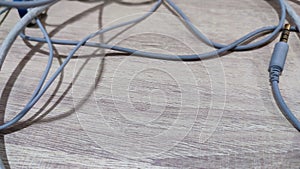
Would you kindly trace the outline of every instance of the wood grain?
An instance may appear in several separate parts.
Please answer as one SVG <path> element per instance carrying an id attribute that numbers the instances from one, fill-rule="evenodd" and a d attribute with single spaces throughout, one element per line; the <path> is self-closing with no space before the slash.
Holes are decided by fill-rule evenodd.
<path id="1" fill-rule="evenodd" d="M 281 114 L 273 100 L 269 85 L 267 67 L 275 41 L 262 48 L 252 51 L 231 53 L 222 57 L 198 62 L 178 62 L 157 60 L 123 55 L 114 51 L 85 47 L 81 48 L 49 90 L 22 121 L 1 137 L 1 156 L 8 168 L 160 168 L 300 168 L 300 135 Z M 184 1 L 174 0 L 187 14 L 195 25 L 210 38 L 221 43 L 228 43 L 259 27 L 277 24 L 276 1 L 244 0 L 224 0 L 204 1 L 192 0 Z M 61 1 L 49 9 L 46 21 L 46 27 L 52 38 L 78 40 L 101 28 L 137 17 L 148 11 L 153 4 L 140 1 L 126 1 L 122 3 L 115 1 L 80 2 L 76 1 Z M 148 51 L 175 54 L 189 54 L 206 52 L 213 50 L 194 37 L 171 11 L 163 5 L 157 12 L 143 22 L 127 29 L 118 29 L 90 40 Z M 46 44 L 24 41 L 18 38 L 11 49 L 0 74 L 1 112 L 7 121 L 19 112 L 27 102 L 37 83 L 47 62 L 48 49 Z M 290 49 L 285 71 L 281 81 L 282 92 L 289 106 L 299 118 L 300 82 L 298 67 L 300 63 L 299 52 L 299 37 L 292 33 L 290 40 Z M 51 73 L 60 65 L 73 47 L 67 46 L 55 45 L 56 55 Z M 14 9 L 0 28 L 0 42 L 18 20 L 17 13 Z M 36 36 L 42 36 L 37 28 L 28 28 L 25 33 Z M 296 2 L 290 2 L 300 14 L 300 8 Z"/>

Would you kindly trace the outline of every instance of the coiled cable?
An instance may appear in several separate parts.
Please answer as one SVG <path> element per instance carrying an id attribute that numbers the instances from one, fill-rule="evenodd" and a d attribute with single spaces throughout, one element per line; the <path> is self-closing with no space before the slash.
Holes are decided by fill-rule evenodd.
<path id="1" fill-rule="evenodd" d="M 39 13 L 51 5 L 49 4 L 46 6 L 34 8 L 27 13 L 22 19 L 25 22 L 19 22 L 11 32 L 8 37 L 3 43 L 0 49 L 0 66 L 1 66 L 8 51 L 19 32 L 23 39 L 32 41 L 48 43 L 49 48 L 50 50 L 50 44 L 73 45 L 75 46 L 61 65 L 51 77 L 48 82 L 44 83 L 45 81 L 41 79 L 39 84 L 31 99 L 22 111 L 16 116 L 15 120 L 10 121 L 0 126 L 0 130 L 2 130 L 13 125 L 22 118 L 39 99 L 43 95 L 80 47 L 85 46 L 89 46 L 114 50 L 137 56 L 159 59 L 170 60 L 196 61 L 220 56 L 229 51 L 241 51 L 250 50 L 261 47 L 267 44 L 277 37 L 278 34 L 283 28 L 286 16 L 286 5 L 284 0 L 277 0 L 280 7 L 280 17 L 278 25 L 274 26 L 263 27 L 253 31 L 230 44 L 225 45 L 214 42 L 210 40 L 199 30 L 195 26 L 178 6 L 171 0 L 164 0 L 172 9 L 176 11 L 188 27 L 197 37 L 208 45 L 216 48 L 216 50 L 205 53 L 189 55 L 174 55 L 141 51 L 136 49 L 126 48 L 102 43 L 88 42 L 91 39 L 96 36 L 117 28 L 138 23 L 150 16 L 154 12 L 157 10 L 162 3 L 162 0 L 157 0 L 155 4 L 148 13 L 139 18 L 103 29 L 89 35 L 80 41 L 75 41 L 55 39 L 51 39 L 45 35 L 44 38 L 28 36 L 22 31 L 31 20 L 36 17 Z M 243 43 L 252 38 L 265 33 L 269 33 L 270 34 L 259 41 L 243 45 Z M 39 20 L 37 19 L 38 24 L 42 32 L 45 33 Z M 296 31 L 296 27 L 292 27 L 290 31 Z M 47 72 L 43 74 L 47 77 Z M 45 72 L 49 71 L 48 68 Z"/>

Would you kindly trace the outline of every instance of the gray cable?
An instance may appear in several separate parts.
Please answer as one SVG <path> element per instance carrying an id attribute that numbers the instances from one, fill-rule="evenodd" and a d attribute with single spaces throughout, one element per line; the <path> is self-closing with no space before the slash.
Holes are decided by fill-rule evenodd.
<path id="1" fill-rule="evenodd" d="M 0 1 L 0 5 L 7 6 L 7 9 L 11 7 L 22 8 L 36 7 L 29 11 L 15 26 L 8 35 L 1 46 L 0 51 L 0 69 L 8 52 L 19 33 L 23 39 L 40 42 L 44 42 L 48 44 L 49 52 L 48 62 L 44 72 L 30 100 L 21 112 L 15 117 L 0 126 L 0 131 L 13 125 L 23 118 L 26 114 L 42 96 L 52 84 L 80 47 L 85 46 L 90 46 L 114 50 L 138 56 L 153 58 L 158 59 L 191 61 L 200 60 L 216 57 L 228 51 L 238 51 L 251 50 L 265 45 L 277 37 L 277 35 L 282 29 L 286 16 L 286 10 L 293 20 L 299 31 L 300 25 L 300 21 L 299 17 L 293 9 L 283 0 L 277 0 L 280 6 L 281 11 L 279 23 L 275 26 L 264 27 L 253 31 L 228 45 L 220 44 L 212 41 L 208 38 L 199 30 L 195 26 L 178 6 L 170 0 L 165 0 L 179 15 L 189 28 L 197 37 L 210 46 L 215 47 L 217 50 L 205 53 L 192 55 L 173 55 L 140 51 L 136 49 L 125 48 L 120 46 L 116 46 L 102 43 L 88 42 L 88 40 L 100 34 L 125 26 L 135 24 L 145 19 L 158 9 L 162 2 L 162 0 L 157 0 L 156 4 L 151 8 L 150 12 L 136 19 L 109 27 L 105 29 L 102 29 L 86 37 L 80 41 L 61 40 L 55 39 L 50 39 L 46 31 L 41 23 L 38 19 L 36 20 L 39 27 L 43 33 L 44 38 L 34 37 L 28 36 L 23 33 L 24 28 L 35 18 L 42 12 L 57 1 L 51 0 L 37 0 L 39 1 L 21 2 Z M 282 97 L 278 86 L 279 78 L 276 80 L 278 71 L 274 68 L 273 64 L 270 74 L 272 89 L 276 102 L 283 113 L 286 117 L 297 130 L 300 131 L 300 123 L 287 106 Z M 75 45 L 75 46 L 64 61 L 46 83 L 46 79 L 49 73 L 53 59 L 53 51 L 52 44 Z M 263 33 L 270 33 L 268 36 L 257 42 L 243 45 L 244 42 Z M 283 59 L 279 57 L 273 61 L 275 68 L 277 63 L 284 65 L 280 59 Z M 2 161 L 0 161 L 0 168 L 5 168 Z M 292 27 L 293 32 L 297 30 Z"/>
<path id="2" fill-rule="evenodd" d="M 281 94 L 278 83 L 277 81 L 273 81 L 272 83 L 271 81 L 272 90 L 274 98 L 278 106 L 283 114 L 292 125 L 300 132 L 300 123 L 299 121 L 291 111 L 286 104 Z"/>
<path id="3" fill-rule="evenodd" d="M 271 32 L 277 27 L 273 26 L 270 26 L 272 27 L 264 27 L 247 34 L 233 43 L 218 50 L 217 50 L 202 54 L 190 55 L 170 55 L 157 53 L 145 52 L 134 49 L 126 48 L 123 47 L 106 44 L 101 43 L 89 42 L 84 43 L 83 46 L 99 47 L 102 48 L 114 50 L 118 51 L 123 52 L 137 56 L 152 58 L 168 60 L 178 60 L 191 61 L 205 59 L 213 57 L 216 57 L 221 54 L 227 51 L 232 49 L 236 46 L 253 37 L 266 32 Z M 55 39 L 51 39 L 52 44 L 71 45 L 76 45 L 80 42 L 78 41 L 61 40 Z M 39 42 L 45 42 L 44 38 L 33 37 L 25 35 L 26 34 L 20 33 L 21 37 L 28 40 Z M 98 35 L 97 34 L 96 32 L 94 36 Z M 103 33 L 105 32 L 100 32 Z"/>
<path id="4" fill-rule="evenodd" d="M 48 35 L 46 31 L 43 27 L 42 24 L 39 19 L 36 19 L 37 23 L 46 39 L 50 53 L 49 51 L 49 57 L 47 65 L 43 74 L 30 100 L 26 105 L 23 110 L 12 119 L 5 123 L 0 125 L 0 130 L 2 130 L 11 126 L 17 122 L 26 115 L 26 114 L 32 107 L 36 102 L 35 101 L 33 105 L 33 101 L 37 96 L 40 92 L 46 79 L 51 67 L 53 59 L 53 49 L 52 44 Z"/>
<path id="5" fill-rule="evenodd" d="M 0 0 L 0 6 L 3 6 L 17 8 L 30 8 L 46 5 L 53 3 L 53 2 L 57 0 L 44 0 L 28 1 L 12 1 Z"/>
<path id="6" fill-rule="evenodd" d="M 31 21 L 46 9 L 53 4 L 50 4 L 43 6 L 35 8 L 34 8 L 27 13 L 12 29 L 7 36 L 3 42 L 0 48 L 0 70 L 2 66 L 6 56 L 9 50 L 19 34 Z"/>
<path id="7" fill-rule="evenodd" d="M 288 13 L 289 15 L 292 19 L 296 26 L 299 31 L 300 27 L 300 20 L 299 16 L 291 6 L 285 1 L 285 5 Z"/>
<path id="8" fill-rule="evenodd" d="M 265 45 L 274 39 L 278 34 L 282 28 L 284 24 L 286 16 L 286 11 L 285 4 L 284 0 L 277 0 L 278 4 L 279 2 L 281 12 L 280 19 L 280 20 L 276 28 L 269 36 L 261 40 L 260 41 L 245 45 L 239 46 L 237 46 L 233 49 L 231 50 L 236 51 L 240 51 L 251 50 Z M 190 20 L 178 6 L 171 0 L 165 0 L 182 18 L 189 28 L 196 36 L 207 44 L 207 45 L 212 46 L 216 48 L 223 48 L 227 46 L 214 42 L 210 40 L 199 30 L 194 26 Z"/>
<path id="9" fill-rule="evenodd" d="M 147 14 L 141 17 L 128 22 L 123 23 L 104 29 L 98 31 L 88 36 L 80 41 L 73 41 L 61 40 L 49 39 L 34 37 L 27 36 L 21 32 L 21 37 L 25 39 L 30 40 L 41 42 L 51 41 L 51 43 L 61 44 L 68 45 L 76 45 L 74 49 L 72 50 L 63 63 L 52 76 L 48 82 L 44 86 L 41 90 L 36 93 L 33 97 L 29 103 L 20 114 L 26 113 L 44 93 L 67 64 L 79 48 L 84 45 L 104 48 L 123 52 L 134 55 L 152 58 L 158 59 L 175 60 L 179 60 L 190 61 L 199 60 L 217 57 L 225 52 L 234 50 L 239 51 L 244 50 L 248 50 L 260 47 L 268 43 L 277 36 L 278 32 L 282 30 L 282 27 L 286 16 L 285 5 L 283 0 L 277 0 L 280 6 L 281 10 L 280 20 L 278 26 L 264 27 L 256 30 L 246 35 L 232 43 L 228 45 L 224 45 L 216 43 L 211 41 L 204 35 L 193 25 L 182 11 L 170 0 L 165 1 L 181 16 L 184 21 L 197 36 L 208 44 L 217 48 L 217 50 L 205 53 L 193 55 L 172 55 L 157 53 L 146 52 L 112 45 L 99 43 L 88 42 L 88 40 L 98 35 L 117 28 L 139 22 L 151 15 L 151 13 L 147 13 Z M 245 45 L 240 45 L 250 39 L 262 33 L 266 33 L 267 32 L 271 32 L 270 35 L 257 42 Z M 157 3 L 151 10 L 153 13 L 160 5 L 163 0 L 158 0 Z M 12 122 L 8 125 L 0 127 L 0 130 L 5 128 L 13 124 Z M 4 55 L 0 53 L 0 58 Z M 19 119 L 14 121 L 15 124 Z M 24 25 L 19 26 L 24 28 Z M 6 47 L 10 49 L 10 46 Z"/>
<path id="10" fill-rule="evenodd" d="M 0 157 L 0 169 L 5 169 L 5 167 L 2 159 Z"/>
<path id="11" fill-rule="evenodd" d="M 64 61 L 56 71 L 50 78 L 42 88 L 42 86 L 47 75 L 49 71 L 50 70 L 46 69 L 42 79 L 36 89 L 32 97 L 28 103 L 19 114 L 9 121 L 1 125 L 0 126 L 0 130 L 3 130 L 13 125 L 23 118 L 27 113 L 36 103 L 38 101 L 51 85 L 67 64 L 70 60 L 75 52 L 73 54 L 71 51 L 71 53 Z M 162 0 L 158 0 L 156 4 L 151 8 L 150 12 L 136 19 L 126 22 L 109 27 L 98 32 L 99 34 L 118 28 L 122 27 L 127 25 L 134 24 L 148 17 L 155 11 L 158 9 L 162 2 Z M 48 35 L 45 31 L 42 25 L 38 19 L 37 18 L 37 22 L 45 37 L 49 45 L 49 49 L 53 51 L 51 41 Z M 86 42 L 83 40 L 77 44 L 77 46 L 76 51 L 77 50 Z M 49 69 L 51 66 L 51 65 L 48 61 Z"/>
<path id="12" fill-rule="evenodd" d="M 282 0 L 277 0 L 281 8 L 281 15 L 279 23 L 276 27 L 264 27 L 250 33 L 243 37 L 228 45 L 222 45 L 211 41 L 204 35 L 192 24 L 184 13 L 170 0 L 166 0 L 169 5 L 174 8 L 175 11 L 178 12 L 183 19 L 198 37 L 207 43 L 219 49 L 217 50 L 202 54 L 194 55 L 170 55 L 155 53 L 145 52 L 134 49 L 125 48 L 121 47 L 104 44 L 92 44 L 96 46 L 119 51 L 138 56 L 160 59 L 173 60 L 178 60 L 191 61 L 205 59 L 219 56 L 226 52 L 230 50 L 248 50 L 260 47 L 265 45 L 271 41 L 272 39 L 276 37 L 278 33 L 282 28 L 286 15 L 284 1 Z M 257 42 L 250 44 L 242 46 L 237 46 L 240 44 L 262 32 L 271 30 L 273 31 L 269 36 Z M 66 44 L 70 44 L 70 41 L 56 40 L 52 40 L 52 43 Z M 32 38 L 23 35 L 22 37 L 32 40 L 39 41 L 43 41 L 42 39 L 36 38 Z M 85 45 L 92 45 L 88 41 Z M 76 45 L 73 40 L 73 45 Z M 98 34 L 96 33 L 95 37 Z"/>
<path id="13" fill-rule="evenodd" d="M 269 70 L 269 75 L 270 81 L 272 88 L 273 96 L 278 106 L 283 114 L 290 123 L 299 131 L 300 131 L 300 122 L 290 110 L 286 104 L 281 94 L 278 83 L 279 83 L 279 78 L 283 71 L 286 60 L 288 54 L 289 46 L 287 42 L 288 42 L 290 31 L 290 24 L 286 24 L 281 36 L 280 41 L 281 42 L 277 42 L 274 48 L 272 56 L 270 62 L 268 72 Z"/>

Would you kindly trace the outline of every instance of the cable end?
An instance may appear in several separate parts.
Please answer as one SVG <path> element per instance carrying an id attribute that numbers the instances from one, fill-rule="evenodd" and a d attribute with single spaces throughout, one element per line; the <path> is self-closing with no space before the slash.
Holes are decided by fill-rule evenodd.
<path id="1" fill-rule="evenodd" d="M 270 80 L 273 81 L 279 81 L 279 77 L 284 68 L 285 63 L 289 48 L 288 41 L 288 40 L 290 33 L 291 25 L 289 24 L 285 24 L 281 37 L 279 42 L 277 42 L 274 48 L 274 49 L 271 60 L 270 59 L 269 69 L 268 69 L 270 73 Z"/>
<path id="2" fill-rule="evenodd" d="M 283 31 L 281 35 L 280 41 L 283 42 L 287 43 L 288 41 L 289 36 L 290 32 L 291 26 L 290 24 L 285 24 Z"/>

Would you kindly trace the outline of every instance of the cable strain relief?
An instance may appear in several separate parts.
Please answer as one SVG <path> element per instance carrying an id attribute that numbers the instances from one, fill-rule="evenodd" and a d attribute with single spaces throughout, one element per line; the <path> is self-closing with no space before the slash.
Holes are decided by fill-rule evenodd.
<path id="1" fill-rule="evenodd" d="M 278 84 L 279 82 L 279 78 L 281 74 L 282 70 L 281 68 L 277 66 L 274 66 L 270 68 L 269 71 L 270 72 L 269 75 L 270 83 L 274 82 L 275 80 Z"/>

